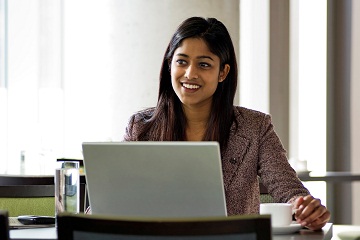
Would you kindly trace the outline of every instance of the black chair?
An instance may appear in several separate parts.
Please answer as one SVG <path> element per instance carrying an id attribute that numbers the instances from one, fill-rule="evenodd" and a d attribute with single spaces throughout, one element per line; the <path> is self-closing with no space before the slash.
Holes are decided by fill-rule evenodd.
<path id="1" fill-rule="evenodd" d="M 202 218 L 171 219 L 147 218 L 123 218 L 117 217 L 62 213 L 57 216 L 58 240 L 71 240 L 90 239 L 95 240 L 126 239 L 147 239 L 154 240 L 159 238 L 164 240 L 187 239 L 214 239 L 228 240 L 226 239 L 267 240 L 271 240 L 271 228 L 270 215 L 246 215 L 226 217 Z"/>
<path id="2" fill-rule="evenodd" d="M 37 176 L 5 175 L 0 175 L 0 209 L 4 209 L 8 211 L 10 216 L 29 215 L 46 215 L 51 216 L 55 215 L 55 203 L 54 196 L 55 192 L 54 183 L 54 176 Z M 85 176 L 80 176 L 80 211 L 83 212 L 85 207 L 86 189 Z"/>
<path id="3" fill-rule="evenodd" d="M 9 229 L 8 216 L 8 212 L 3 210 L 0 210 L 0 239 L 3 240 L 9 240 Z"/>

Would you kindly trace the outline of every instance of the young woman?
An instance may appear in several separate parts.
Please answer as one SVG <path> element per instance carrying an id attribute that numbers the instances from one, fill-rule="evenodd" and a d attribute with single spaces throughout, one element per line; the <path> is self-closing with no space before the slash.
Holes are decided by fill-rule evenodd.
<path id="1" fill-rule="evenodd" d="M 274 129 L 269 115 L 256 111 L 233 105 L 234 98 L 237 86 L 237 65 L 235 53 L 231 38 L 225 26 L 219 21 L 213 18 L 192 17 L 186 20 L 178 27 L 171 40 L 164 55 L 160 76 L 160 82 L 157 106 L 134 114 L 130 119 L 124 139 L 126 141 L 218 141 L 220 145 L 228 215 L 245 214 L 255 214 L 259 212 L 259 190 L 258 175 L 276 202 L 291 202 L 296 210 L 295 216 L 298 222 L 307 227 L 314 230 L 319 229 L 324 226 L 330 217 L 330 213 L 321 203 L 319 199 L 315 199 L 303 185 L 288 162 L 285 151 Z"/>

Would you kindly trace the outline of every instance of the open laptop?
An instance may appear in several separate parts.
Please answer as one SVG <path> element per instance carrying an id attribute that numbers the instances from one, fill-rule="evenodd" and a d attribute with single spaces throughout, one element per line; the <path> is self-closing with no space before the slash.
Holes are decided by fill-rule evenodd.
<path id="1" fill-rule="evenodd" d="M 90 205 L 93 214 L 99 214 L 135 217 L 193 217 L 226 216 L 226 209 L 219 144 L 215 142 L 105 142 L 101 143 L 83 143 L 84 164 Z"/>

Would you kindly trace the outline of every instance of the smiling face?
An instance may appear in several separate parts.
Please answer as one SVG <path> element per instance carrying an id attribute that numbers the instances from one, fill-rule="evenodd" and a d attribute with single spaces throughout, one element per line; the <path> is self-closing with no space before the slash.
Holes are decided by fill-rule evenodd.
<path id="1" fill-rule="evenodd" d="M 180 46 L 175 51 L 171 63 L 171 80 L 173 89 L 183 105 L 190 107 L 210 107 L 212 102 L 213 95 L 217 88 L 219 82 L 223 82 L 230 68 L 227 63 L 222 71 L 220 71 L 220 61 L 219 57 L 212 53 L 205 42 L 199 38 L 188 38 L 183 40 Z"/>

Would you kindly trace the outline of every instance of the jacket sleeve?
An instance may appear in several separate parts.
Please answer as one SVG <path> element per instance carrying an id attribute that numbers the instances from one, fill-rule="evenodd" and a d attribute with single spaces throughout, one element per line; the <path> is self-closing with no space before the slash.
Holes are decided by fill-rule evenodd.
<path id="1" fill-rule="evenodd" d="M 278 136 L 275 131 L 269 115 L 265 115 L 259 131 L 259 154 L 258 173 L 261 180 L 275 201 L 280 202 L 292 202 L 299 196 L 305 196 L 310 194 L 308 190 L 304 186 L 298 177 L 296 173 L 289 163 L 286 155 L 286 151 L 283 146 Z"/>
<path id="2" fill-rule="evenodd" d="M 129 120 L 128 124 L 125 130 L 125 135 L 124 133 L 123 141 L 135 141 L 134 130 L 135 130 L 134 126 L 135 120 L 135 115 L 132 115 Z"/>

